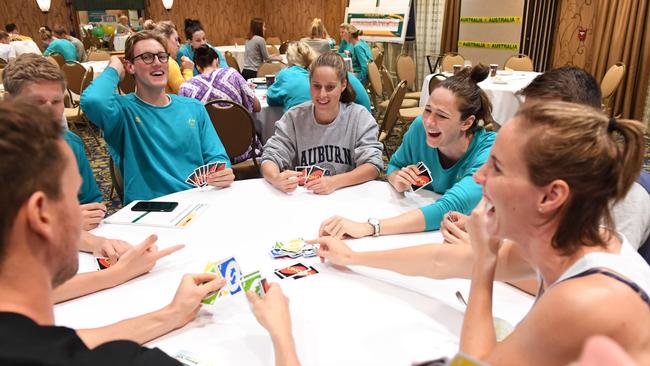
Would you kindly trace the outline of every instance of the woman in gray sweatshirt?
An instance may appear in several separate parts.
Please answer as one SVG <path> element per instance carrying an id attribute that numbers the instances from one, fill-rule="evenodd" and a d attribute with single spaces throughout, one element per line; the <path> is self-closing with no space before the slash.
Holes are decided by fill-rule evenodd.
<path id="1" fill-rule="evenodd" d="M 378 126 L 371 114 L 363 107 L 354 103 L 355 95 L 347 80 L 347 74 L 342 57 L 334 52 L 322 54 L 311 66 L 310 75 L 311 101 L 300 104 L 288 110 L 276 124 L 275 134 L 267 141 L 262 158 L 262 174 L 267 181 L 283 192 L 291 192 L 297 188 L 300 174 L 295 167 L 316 165 L 327 170 L 326 176 L 306 183 L 305 188 L 317 194 L 328 194 L 340 188 L 358 184 L 377 178 L 383 166 L 381 143 L 377 140 Z"/>

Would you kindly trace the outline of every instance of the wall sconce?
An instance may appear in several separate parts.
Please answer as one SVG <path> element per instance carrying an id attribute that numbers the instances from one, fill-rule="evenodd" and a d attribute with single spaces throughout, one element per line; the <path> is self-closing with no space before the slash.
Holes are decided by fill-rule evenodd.
<path id="1" fill-rule="evenodd" d="M 39 7 L 41 11 L 45 13 L 49 12 L 51 4 L 51 0 L 37 0 L 38 7 Z"/>
<path id="2" fill-rule="evenodd" d="M 164 7 L 167 11 L 171 10 L 171 9 L 173 5 L 174 0 L 162 0 L 163 5 Z"/>

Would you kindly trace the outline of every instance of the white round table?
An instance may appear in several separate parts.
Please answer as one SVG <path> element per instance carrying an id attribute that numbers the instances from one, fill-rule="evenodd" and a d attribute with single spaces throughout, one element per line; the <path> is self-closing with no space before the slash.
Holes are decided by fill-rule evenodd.
<path id="1" fill-rule="evenodd" d="M 56 324 L 79 328 L 98 327 L 164 307 L 172 298 L 183 273 L 201 273 L 207 261 L 235 256 L 245 274 L 258 269 L 271 281 L 279 282 L 290 301 L 294 337 L 300 359 L 304 365 L 406 365 L 414 361 L 453 355 L 457 350 L 464 309 L 454 294 L 458 290 L 468 297 L 469 280 L 435 280 L 419 277 L 409 277 L 386 271 L 360 267 L 342 268 L 320 263 L 317 258 L 274 261 L 267 252 L 275 241 L 301 237 L 307 239 L 316 237 L 320 221 L 334 214 L 344 214 L 352 219 L 365 220 L 370 216 L 388 217 L 431 202 L 434 195 L 425 190 L 405 196 L 397 193 L 384 182 L 374 181 L 337 191 L 327 196 L 314 195 L 300 187 L 293 194 L 283 194 L 260 179 L 236 182 L 228 189 L 198 188 L 166 196 L 164 200 L 208 203 L 210 208 L 191 225 L 183 230 L 131 225 L 102 224 L 94 233 L 137 243 L 153 232 L 159 235 L 158 246 L 162 248 L 181 242 L 187 247 L 159 261 L 150 273 L 114 288 L 55 306 Z M 273 352 L 270 337 L 255 320 L 244 295 L 240 294 L 218 300 L 214 306 L 203 306 L 197 318 L 184 327 L 147 344 L 173 355 L 180 350 L 186 350 L 215 365 L 273 365 Z M 532 298 L 509 286 L 497 283 L 494 289 L 494 314 L 516 325 L 532 305 Z M 440 241 L 440 232 L 348 240 L 349 245 L 358 250 L 384 249 Z M 296 262 L 314 265 L 321 273 L 299 280 L 278 280 L 272 271 Z M 81 268 L 92 269 L 92 257 L 83 253 L 80 257 Z"/>
<path id="2" fill-rule="evenodd" d="M 113 43 L 115 51 L 124 51 L 125 49 L 125 43 L 129 36 L 129 34 L 126 34 L 122 35 L 115 35 L 114 38 Z"/>
<path id="3" fill-rule="evenodd" d="M 499 76 L 501 83 L 494 82 L 494 78 L 490 77 L 478 84 L 481 89 L 485 91 L 491 102 L 493 107 L 492 112 L 494 120 L 501 126 L 513 116 L 514 116 L 523 101 L 515 93 L 528 85 L 540 73 L 536 72 L 523 72 L 521 71 L 507 72 L 499 70 L 497 75 Z M 423 82 L 419 106 L 423 108 L 426 104 L 430 94 L 429 87 L 429 82 L 434 74 L 431 74 L 426 76 Z M 449 73 L 445 75 L 453 75 Z"/>

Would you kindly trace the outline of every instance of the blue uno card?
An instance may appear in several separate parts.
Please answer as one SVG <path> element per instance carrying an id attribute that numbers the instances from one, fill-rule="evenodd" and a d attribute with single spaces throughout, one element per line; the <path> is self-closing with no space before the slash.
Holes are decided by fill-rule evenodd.
<path id="1" fill-rule="evenodd" d="M 234 257 L 232 257 L 227 259 L 220 262 L 217 266 L 218 270 L 226 282 L 220 293 L 222 296 L 230 294 L 233 295 L 238 293 L 242 291 L 241 282 L 242 273 L 238 263 L 237 262 Z"/>

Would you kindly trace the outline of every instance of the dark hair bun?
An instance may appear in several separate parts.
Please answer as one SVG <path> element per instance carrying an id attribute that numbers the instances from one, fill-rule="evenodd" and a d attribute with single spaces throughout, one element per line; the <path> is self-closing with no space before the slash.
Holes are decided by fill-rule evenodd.
<path id="1" fill-rule="evenodd" d="M 490 71 L 489 67 L 479 63 L 471 68 L 471 69 L 468 76 L 471 80 L 478 84 L 480 82 L 484 80 L 488 77 Z"/>
<path id="2" fill-rule="evenodd" d="M 188 18 L 187 17 L 184 21 L 184 25 L 186 28 L 196 24 L 200 24 L 200 21 Z"/>

